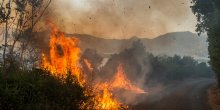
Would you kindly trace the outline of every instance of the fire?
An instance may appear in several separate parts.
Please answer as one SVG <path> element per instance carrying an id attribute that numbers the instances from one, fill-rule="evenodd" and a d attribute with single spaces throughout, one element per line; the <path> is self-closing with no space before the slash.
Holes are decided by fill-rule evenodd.
<path id="1" fill-rule="evenodd" d="M 92 72 L 94 68 L 93 68 L 91 63 L 86 59 L 83 60 L 90 72 Z"/>
<path id="2" fill-rule="evenodd" d="M 108 90 L 114 91 L 116 89 L 122 89 L 136 93 L 147 93 L 144 90 L 139 88 L 133 84 L 131 82 L 129 79 L 127 79 L 126 75 L 123 68 L 122 64 L 119 64 L 117 68 L 117 70 L 112 80 L 111 81 L 100 84 L 98 84 L 97 83 L 96 88 L 100 88 L 105 89 L 103 88 L 108 88 Z"/>
<path id="3" fill-rule="evenodd" d="M 131 81 L 127 79 L 125 73 L 123 69 L 122 64 L 119 64 L 118 68 L 117 66 L 117 70 L 116 74 L 113 79 L 110 83 L 110 87 L 113 88 L 120 88 L 134 92 L 139 93 L 145 93 L 145 91 L 137 87 L 131 83 Z"/>
<path id="4" fill-rule="evenodd" d="M 102 109 L 114 110 L 120 108 L 120 103 L 114 98 L 113 97 L 112 93 L 110 93 L 110 91 L 106 88 L 104 88 L 101 92 L 103 93 L 98 94 L 95 98 L 97 99 L 98 103 L 96 103 L 95 108 L 96 109 L 97 109 L 104 110 Z"/>
<path id="5" fill-rule="evenodd" d="M 94 96 L 91 100 L 87 102 L 83 102 L 80 109 L 103 109 L 110 110 L 121 109 L 119 108 L 124 107 L 126 108 L 123 104 L 119 102 L 113 93 L 114 89 L 118 88 L 135 92 L 136 93 L 146 93 L 141 89 L 132 84 L 130 80 L 127 79 L 125 73 L 121 64 L 118 66 L 116 74 L 110 82 L 98 83 L 90 82 L 83 72 L 82 67 L 80 63 L 80 54 L 81 50 L 78 46 L 79 42 L 79 40 L 75 38 L 65 37 L 64 33 L 59 32 L 56 27 L 52 24 L 50 24 L 51 28 L 51 32 L 49 46 L 50 48 L 49 55 L 48 55 L 44 53 L 42 54 L 41 67 L 42 68 L 49 71 L 52 75 L 61 79 L 65 79 L 68 75 L 72 75 L 75 76 L 80 85 L 86 87 L 88 86 L 88 88 L 84 94 L 86 95 L 91 94 L 89 95 Z M 86 59 L 84 59 L 83 62 L 90 71 L 91 72 L 93 72 L 93 67 L 91 63 Z M 92 84 L 87 84 L 90 83 Z"/>
<path id="6" fill-rule="evenodd" d="M 43 68 L 51 72 L 51 74 L 60 78 L 66 78 L 69 73 L 73 74 L 78 80 L 80 84 L 82 84 L 86 81 L 83 78 L 81 71 L 78 64 L 80 57 L 79 58 L 80 53 L 80 49 L 78 46 L 79 41 L 75 38 L 71 38 L 65 37 L 65 35 L 64 34 L 59 32 L 54 25 L 51 24 L 52 30 L 50 37 L 50 41 L 49 45 L 50 49 L 49 57 L 48 59 L 44 53 L 42 56 L 42 65 L 41 63 L 42 68 Z"/>
<path id="7" fill-rule="evenodd" d="M 87 102 L 82 104 L 80 109 L 95 110 L 117 110 L 123 107 L 125 108 L 127 107 L 125 107 L 115 98 L 114 97 L 112 93 L 106 88 L 103 89 L 97 88 L 98 89 L 91 91 L 94 92 L 89 94 L 94 94 L 94 97 L 92 98 Z"/>
<path id="8" fill-rule="evenodd" d="M 79 63 L 80 57 L 80 49 L 78 46 L 79 41 L 75 38 L 71 38 L 65 37 L 65 35 L 57 30 L 55 26 L 51 24 L 52 31 L 50 36 L 50 40 L 49 47 L 50 47 L 49 56 L 46 56 L 46 54 L 42 54 L 42 58 L 41 65 L 42 68 L 48 70 L 53 75 L 62 79 L 67 77 L 68 73 L 70 73 L 76 77 L 79 83 L 83 86 L 85 86 L 86 81 L 87 81 L 83 75 L 82 70 Z M 89 108 L 96 109 L 106 109 L 110 110 L 114 109 L 118 109 L 120 106 L 119 102 L 115 99 L 113 97 L 111 92 L 107 89 L 97 89 L 93 87 L 92 89 L 92 93 L 89 94 L 94 94 L 94 97 L 92 101 L 93 105 L 89 106 L 87 106 L 88 110 Z M 91 63 L 87 60 L 85 58 L 84 62 L 91 71 L 93 70 Z M 83 108 L 84 105 L 80 106 Z"/>

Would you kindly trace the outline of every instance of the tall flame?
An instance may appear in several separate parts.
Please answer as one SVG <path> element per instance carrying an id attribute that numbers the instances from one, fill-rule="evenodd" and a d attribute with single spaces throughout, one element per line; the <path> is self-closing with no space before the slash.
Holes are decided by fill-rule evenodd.
<path id="1" fill-rule="evenodd" d="M 60 33 L 54 25 L 50 23 L 51 31 L 51 32 L 49 45 L 50 49 L 48 57 L 46 54 L 42 54 L 41 68 L 48 70 L 53 75 L 59 78 L 64 79 L 70 74 L 76 77 L 81 86 L 85 86 L 86 82 L 87 81 L 83 75 L 82 70 L 79 63 L 80 57 L 80 48 L 78 47 L 79 41 L 78 39 L 74 38 L 67 37 L 62 33 Z M 105 109 L 109 110 L 118 109 L 120 106 L 119 102 L 115 99 L 108 89 L 100 89 L 102 88 L 97 89 L 93 87 L 92 88 L 92 93 L 91 93 L 94 97 L 92 101 L 93 105 L 86 106 L 87 108 L 86 109 L 92 108 L 93 109 Z M 85 59 L 84 62 L 91 71 L 93 70 L 92 66 L 89 61 Z M 85 109 L 82 103 L 82 109 Z M 87 103 L 90 104 L 90 102 Z"/>
<path id="2" fill-rule="evenodd" d="M 71 38 L 67 37 L 62 33 L 60 33 L 54 25 L 50 24 L 50 25 L 52 28 L 50 37 L 50 41 L 49 45 L 50 49 L 49 60 L 44 53 L 42 56 L 42 65 L 41 65 L 43 68 L 48 70 L 54 75 L 61 78 L 66 78 L 68 74 L 69 73 L 73 74 L 78 80 L 80 84 L 82 84 L 86 81 L 81 77 L 83 77 L 78 63 L 80 58 L 79 56 L 80 54 L 80 49 L 78 46 L 79 40 L 75 38 Z"/>
<path id="3" fill-rule="evenodd" d="M 44 69 L 48 70 L 53 75 L 59 78 L 63 79 L 67 78 L 68 75 L 72 75 L 76 77 L 78 82 L 81 84 L 79 85 L 86 87 L 89 82 L 83 73 L 81 65 L 79 59 L 80 61 L 80 54 L 81 50 L 78 46 L 79 42 L 79 40 L 75 38 L 65 37 L 64 33 L 59 32 L 56 27 L 52 24 L 50 22 L 51 32 L 49 46 L 50 48 L 49 55 L 45 54 L 46 53 L 42 54 L 42 58 L 41 67 Z M 93 86 L 84 93 L 85 94 L 89 94 L 93 96 L 94 96 L 91 100 L 82 104 L 80 109 L 100 109 L 113 110 L 121 108 L 123 106 L 114 96 L 113 92 L 115 88 L 120 88 L 138 93 L 144 93 L 144 90 L 141 89 L 133 85 L 130 80 L 127 79 L 125 73 L 121 64 L 117 67 L 117 71 L 115 75 L 111 81 L 110 82 L 90 84 L 89 86 Z M 93 67 L 91 63 L 86 59 L 83 60 L 90 72 L 93 72 Z"/>

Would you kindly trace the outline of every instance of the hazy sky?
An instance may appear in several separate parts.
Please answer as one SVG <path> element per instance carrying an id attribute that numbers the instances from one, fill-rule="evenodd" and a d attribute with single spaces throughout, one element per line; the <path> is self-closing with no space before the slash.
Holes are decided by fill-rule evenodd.
<path id="1" fill-rule="evenodd" d="M 129 38 L 135 36 L 141 37 L 152 38 L 156 37 L 159 35 L 164 34 L 168 32 L 183 31 L 189 31 L 194 32 L 196 23 L 195 17 L 192 13 L 190 8 L 190 0 L 53 0 L 46 15 L 52 21 L 56 23 L 61 30 L 70 33 L 74 33 L 89 34 L 94 35 L 98 37 L 111 38 Z"/>

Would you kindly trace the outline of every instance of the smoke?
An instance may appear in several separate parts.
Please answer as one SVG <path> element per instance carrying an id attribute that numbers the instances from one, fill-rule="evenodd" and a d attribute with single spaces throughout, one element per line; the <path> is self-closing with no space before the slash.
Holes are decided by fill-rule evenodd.
<path id="1" fill-rule="evenodd" d="M 128 38 L 134 36 L 152 38 L 158 35 L 173 31 L 193 31 L 196 21 L 189 7 L 191 2 L 187 0 L 126 0 L 61 0 L 53 0 L 47 12 L 44 17 L 49 19 L 53 22 L 59 26 L 60 30 L 69 33 L 77 33 L 94 35 L 99 37 L 108 38 Z M 39 29 L 46 29 L 42 25 Z"/>
<path id="2" fill-rule="evenodd" d="M 47 29 L 44 20 L 48 18 L 52 22 L 58 26 L 59 30 L 68 33 L 90 34 L 98 37 L 107 38 L 115 38 L 120 39 L 127 38 L 135 36 L 142 37 L 153 38 L 161 34 L 174 31 L 193 31 L 196 21 L 189 7 L 190 5 L 189 0 L 61 0 L 53 0 L 53 1 L 47 11 L 43 17 L 46 18 L 38 25 L 38 30 L 43 30 Z M 144 57 L 146 54 L 144 49 L 141 50 L 137 47 L 112 56 L 105 66 L 104 66 L 98 74 L 106 79 L 111 78 L 119 62 L 117 61 L 121 60 L 128 77 L 130 79 L 138 85 L 138 86 L 143 87 L 151 69 L 148 59 Z M 123 92 L 121 95 L 124 99 L 126 103 L 133 103 L 141 100 L 135 100 L 139 97 L 134 94 L 128 93 Z"/>
<path id="3" fill-rule="evenodd" d="M 103 66 L 97 74 L 98 77 L 101 77 L 98 79 L 101 79 L 105 81 L 110 79 L 111 80 L 114 76 L 117 71 L 117 69 L 118 65 L 122 64 L 122 66 L 127 78 L 131 81 L 131 83 L 145 90 L 148 90 L 144 88 L 146 88 L 146 84 L 145 84 L 148 77 L 150 70 L 151 72 L 150 63 L 148 59 L 146 51 L 145 53 L 145 48 L 141 41 L 135 41 L 134 43 L 133 41 L 132 47 L 124 50 L 117 54 L 112 55 L 109 59 L 107 63 Z M 144 94 L 139 94 L 131 92 L 133 91 L 128 91 L 118 90 L 120 91 L 115 91 L 116 97 L 118 98 L 123 102 L 127 104 L 133 104 L 131 105 L 137 104 L 140 100 L 139 96 Z"/>

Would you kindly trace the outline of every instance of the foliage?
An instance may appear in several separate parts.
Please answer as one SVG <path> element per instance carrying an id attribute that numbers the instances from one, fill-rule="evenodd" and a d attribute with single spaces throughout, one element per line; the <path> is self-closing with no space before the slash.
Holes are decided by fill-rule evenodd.
<path id="1" fill-rule="evenodd" d="M 187 56 L 181 57 L 176 55 L 172 57 L 166 56 L 155 56 L 151 55 L 152 57 L 151 58 L 152 70 L 149 77 L 154 81 L 168 83 L 174 81 L 183 80 L 189 78 L 211 78 L 214 76 L 212 71 L 210 67 L 205 63 L 203 62 L 199 63 L 196 61 L 191 57 Z"/>
<path id="2" fill-rule="evenodd" d="M 107 63 L 102 69 L 100 74 L 106 73 L 103 76 L 112 77 L 108 75 L 115 72 L 112 72 L 119 62 L 121 62 L 129 78 L 136 82 L 138 82 L 144 78 L 145 78 L 146 84 L 150 84 L 152 82 L 167 83 L 175 81 L 180 81 L 189 78 L 211 78 L 214 76 L 210 66 L 203 62 L 200 63 L 192 58 L 192 57 L 187 56 L 183 56 L 183 57 L 177 55 L 173 56 L 174 57 L 164 55 L 162 56 L 154 56 L 153 54 L 149 53 L 146 52 L 145 48 L 141 42 L 142 41 L 138 41 L 134 42 L 132 47 L 123 51 L 118 54 L 112 55 L 108 62 Z"/>
<path id="3" fill-rule="evenodd" d="M 208 36 L 209 47 L 208 48 L 210 60 L 210 64 L 217 75 L 219 86 L 220 86 L 220 47 L 220 1 L 218 0 L 192 0 L 193 6 L 191 7 L 193 12 L 197 17 L 198 24 L 197 25 L 197 30 L 195 31 L 199 32 L 199 35 L 202 32 L 207 32 Z"/>
<path id="4" fill-rule="evenodd" d="M 16 73 L 12 73 L 7 75 L 8 76 L 1 76 L 0 79 L 0 108 L 4 110 L 16 109 L 17 110 L 66 110 L 70 109 L 74 110 L 78 109 L 80 104 L 88 99 L 89 98 L 82 93 L 86 89 L 82 87 L 75 81 L 73 80 L 76 79 L 72 77 L 68 77 L 65 82 L 65 83 L 62 81 L 52 76 L 47 72 L 37 69 L 32 70 L 34 71 L 20 71 Z"/>

